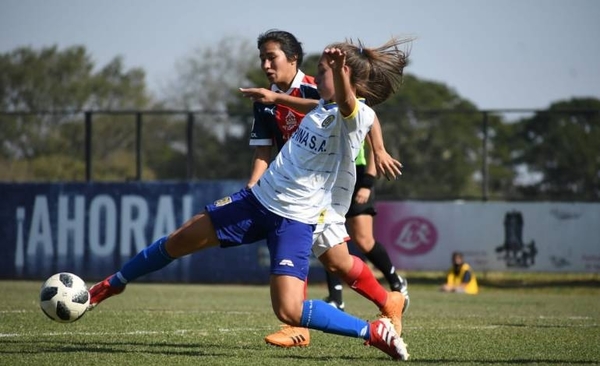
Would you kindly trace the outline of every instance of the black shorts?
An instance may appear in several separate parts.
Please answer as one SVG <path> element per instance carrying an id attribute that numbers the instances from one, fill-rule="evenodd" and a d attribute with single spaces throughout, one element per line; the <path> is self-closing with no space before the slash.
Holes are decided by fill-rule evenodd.
<path id="1" fill-rule="evenodd" d="M 374 188 L 375 187 L 371 188 L 371 193 L 368 200 L 363 204 L 357 204 L 355 200 L 356 194 L 359 187 L 360 177 L 364 174 L 365 166 L 357 166 L 357 182 L 355 186 L 350 207 L 346 215 L 346 219 L 347 218 L 353 217 L 361 215 L 368 215 L 375 216 L 377 213 L 374 205 L 375 199 L 375 192 Z"/>

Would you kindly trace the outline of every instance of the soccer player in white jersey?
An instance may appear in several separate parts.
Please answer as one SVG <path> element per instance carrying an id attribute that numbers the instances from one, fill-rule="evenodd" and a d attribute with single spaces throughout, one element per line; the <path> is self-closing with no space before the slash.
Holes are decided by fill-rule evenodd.
<path id="1" fill-rule="evenodd" d="M 272 29 L 258 35 L 257 41 L 261 68 L 271 85 L 269 89 L 261 88 L 248 88 L 240 89 L 244 96 L 249 97 L 255 102 L 253 106 L 254 120 L 250 136 L 250 145 L 255 147 L 255 154 L 247 187 L 253 187 L 270 164 L 273 148 L 279 150 L 295 132 L 303 116 L 316 107 L 320 98 L 313 76 L 305 75 L 300 69 L 304 57 L 302 45 L 293 34 L 282 30 Z M 327 278 L 343 279 L 351 287 L 378 306 L 383 316 L 389 317 L 393 324 L 401 324 L 401 316 L 406 305 L 402 296 L 387 293 L 361 259 L 350 255 L 346 247 L 349 236 L 345 229 L 344 216 L 328 214 L 325 219 L 327 226 L 320 224 L 313 235 L 313 252 L 329 270 Z M 269 334 L 264 338 L 266 343 L 282 347 L 307 346 L 311 343 L 309 329 L 284 324 L 279 331 Z M 398 325 L 395 330 L 401 335 L 401 329 Z M 355 161 L 358 170 L 361 153 L 359 159 Z M 375 174 L 375 165 L 373 160 L 371 165 Z M 344 246 L 331 251 L 337 245 Z M 337 201 L 334 194 L 332 201 Z M 390 268 L 385 266 L 384 271 Z M 380 262 L 374 261 L 376 265 Z"/>
<path id="2" fill-rule="evenodd" d="M 90 288 L 92 308 L 111 296 L 121 293 L 129 282 L 162 268 L 175 259 L 214 246 L 228 247 L 249 244 L 266 239 L 271 259 L 271 302 L 276 315 L 283 323 L 319 330 L 323 332 L 364 339 L 366 344 L 376 347 L 397 360 L 408 358 L 406 346 L 389 319 L 381 318 L 371 322 L 351 316 L 321 300 L 304 300 L 304 283 L 307 277 L 315 226 L 332 206 L 332 190 L 347 189 L 351 195 L 354 180 L 348 179 L 348 187 L 335 187 L 336 182 L 345 182 L 343 176 L 353 172 L 353 161 L 376 117 L 374 111 L 364 103 L 359 102 L 355 95 L 364 96 L 368 104 L 375 105 L 387 99 L 394 90 L 406 65 L 407 55 L 397 47 L 405 41 L 394 38 L 379 48 L 368 48 L 348 42 L 332 44 L 323 51 L 316 80 L 323 102 L 303 119 L 299 128 L 251 190 L 245 189 L 208 205 L 203 213 L 197 214 L 168 236 L 157 240 L 128 261 L 119 271 Z M 388 173 L 394 175 L 395 160 L 384 154 L 390 160 L 383 163 Z"/>
<path id="3" fill-rule="evenodd" d="M 253 100 L 254 121 L 250 137 L 250 145 L 256 148 L 252 172 L 247 186 L 252 187 L 266 170 L 271 158 L 271 151 L 274 146 L 279 150 L 290 137 L 296 132 L 298 116 L 302 117 L 317 106 L 319 97 L 313 78 L 300 72 L 303 58 L 302 45 L 293 34 L 282 30 L 272 29 L 259 35 L 257 41 L 261 68 L 271 83 L 270 88 L 246 88 L 240 89 L 243 95 Z M 329 209 L 325 219 L 326 224 L 318 224 L 313 237 L 313 253 L 323 264 L 327 271 L 328 286 L 333 278 L 339 285 L 340 278 L 361 295 L 375 304 L 384 316 L 389 317 L 396 328 L 396 333 L 401 334 L 402 316 L 408 304 L 408 293 L 401 294 L 388 293 L 379 283 L 369 268 L 360 258 L 350 255 L 346 243 L 350 238 L 346 230 L 345 216 L 333 214 Z M 284 324 L 279 331 L 270 334 L 265 337 L 266 343 L 281 347 L 309 346 L 310 342 L 310 333 L 308 329 Z M 380 260 L 383 255 L 389 264 L 389 257 L 385 251 L 375 258 L 369 251 L 364 251 L 358 238 L 353 238 L 358 246 L 381 271 L 387 274 L 393 265 L 382 266 Z M 360 153 L 355 160 L 356 172 L 365 159 L 360 157 L 364 155 Z M 371 173 L 376 174 L 373 154 L 369 154 Z M 327 302 L 343 310 L 342 301 L 335 303 L 333 298 L 328 298 Z M 340 189 L 342 200 L 347 199 L 346 189 Z M 348 186 L 347 177 L 345 182 L 340 182 L 338 186 L 344 187 Z M 332 204 L 337 204 L 335 191 L 332 196 Z M 350 225 L 354 232 L 362 233 L 356 230 L 356 225 Z M 358 207 L 353 200 L 350 209 Z M 341 290 L 335 293 L 341 299 Z M 363 209 L 373 207 L 366 204 Z M 345 207 L 337 207 L 343 211 Z M 354 195 L 357 190 L 355 184 Z"/>

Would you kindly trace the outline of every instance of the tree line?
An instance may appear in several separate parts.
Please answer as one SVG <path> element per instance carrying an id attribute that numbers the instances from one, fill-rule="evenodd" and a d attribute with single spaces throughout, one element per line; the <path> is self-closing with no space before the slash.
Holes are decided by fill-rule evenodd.
<path id="1" fill-rule="evenodd" d="M 178 63 L 172 78 L 157 98 L 148 89 L 143 68 L 127 68 L 119 55 L 105 65 L 97 66 L 84 46 L 31 48 L 22 47 L 0 55 L 0 182 L 32 182 L 83 181 L 85 168 L 83 111 L 94 111 L 92 140 L 95 181 L 121 181 L 134 179 L 136 162 L 136 111 L 144 111 L 141 135 L 142 180 L 186 180 L 189 111 L 193 113 L 193 161 L 194 179 L 248 179 L 253 151 L 247 144 L 252 121 L 251 102 L 242 98 L 237 89 L 241 86 L 267 86 L 253 43 L 228 37 L 212 47 L 196 49 Z M 596 98 L 572 98 L 556 101 L 544 110 L 532 111 L 515 119 L 506 114 L 481 110 L 442 82 L 421 79 L 407 72 L 402 86 L 392 98 L 377 108 L 389 152 L 404 163 L 404 173 L 400 180 L 391 183 L 381 178 L 377 183 L 377 197 L 391 199 L 469 199 L 522 200 L 600 201 L 600 100 Z M 302 69 L 308 74 L 315 74 L 318 55 L 307 55 Z"/>

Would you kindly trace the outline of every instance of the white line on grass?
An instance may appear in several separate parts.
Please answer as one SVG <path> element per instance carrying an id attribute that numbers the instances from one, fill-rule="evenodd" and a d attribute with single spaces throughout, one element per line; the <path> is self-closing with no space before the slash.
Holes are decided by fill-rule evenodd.
<path id="1" fill-rule="evenodd" d="M 197 329 L 178 329 L 180 330 L 166 331 L 157 331 L 141 330 L 126 332 L 58 332 L 36 333 L 0 333 L 0 338 L 32 337 L 33 336 L 37 337 L 42 336 L 50 337 L 61 336 L 126 336 L 149 335 L 181 335 L 190 334 L 206 336 L 210 334 L 212 331 Z M 226 328 L 221 328 L 217 330 L 220 332 L 226 333 L 235 332 L 254 332 L 263 331 L 271 328 L 266 327 L 262 328 L 236 328 L 232 329 Z"/>
<path id="2" fill-rule="evenodd" d="M 168 314 L 187 314 L 191 313 L 214 314 L 221 314 L 244 315 L 250 315 L 261 314 L 262 312 L 236 311 L 226 311 L 204 310 L 199 309 L 197 310 L 175 310 L 153 309 L 141 310 L 147 314 L 157 313 L 158 312 Z M 12 310 L 0 310 L 0 314 L 31 313 L 38 312 L 41 310 L 23 309 L 14 309 Z M 137 312 L 140 310 L 126 310 L 129 311 L 133 311 Z"/>
<path id="3" fill-rule="evenodd" d="M 215 330 L 189 329 L 181 329 L 170 331 L 157 331 L 141 330 L 126 332 L 58 332 L 36 333 L 0 333 L 0 338 L 36 337 L 74 336 L 130 336 L 153 335 L 183 335 L 190 334 L 203 336 L 207 336 Z M 457 325 L 453 326 L 409 327 L 405 329 L 416 330 L 427 329 L 450 330 L 454 329 L 469 330 L 488 330 L 502 328 L 512 326 L 509 324 L 504 325 L 489 325 L 471 326 Z M 264 327 L 260 328 L 218 328 L 217 330 L 222 333 L 253 332 L 263 332 L 272 328 L 270 327 Z M 598 327 L 598 324 L 593 323 L 591 324 L 571 324 L 567 327 L 576 328 L 581 328 Z M 563 327 L 566 325 L 556 325 Z"/>

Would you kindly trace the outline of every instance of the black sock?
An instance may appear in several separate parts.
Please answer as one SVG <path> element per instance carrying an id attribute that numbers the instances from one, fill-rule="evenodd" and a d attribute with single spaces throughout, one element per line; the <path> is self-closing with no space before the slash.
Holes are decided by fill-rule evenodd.
<path id="1" fill-rule="evenodd" d="M 328 289 L 329 293 L 329 298 L 328 296 L 329 301 L 335 301 L 339 305 L 343 304 L 342 295 L 342 285 L 341 281 L 338 276 L 332 274 L 326 271 L 326 276 Z"/>
<path id="2" fill-rule="evenodd" d="M 371 251 L 365 254 L 366 258 L 379 270 L 383 273 L 392 291 L 398 291 L 401 287 L 401 282 L 398 276 L 395 272 L 395 268 L 392 264 L 388 254 L 383 245 L 377 241 L 376 241 Z"/>

